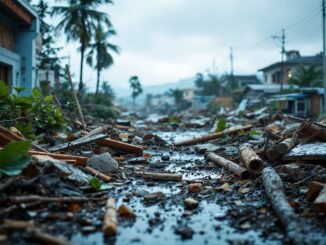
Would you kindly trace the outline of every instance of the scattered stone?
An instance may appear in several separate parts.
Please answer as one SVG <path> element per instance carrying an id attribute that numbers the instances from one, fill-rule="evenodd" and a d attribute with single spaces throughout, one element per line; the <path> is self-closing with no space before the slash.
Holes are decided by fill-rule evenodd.
<path id="1" fill-rule="evenodd" d="M 118 212 L 121 217 L 133 218 L 137 217 L 136 216 L 132 210 L 127 206 L 123 204 L 119 206 L 118 211 Z"/>
<path id="2" fill-rule="evenodd" d="M 186 226 L 181 226 L 183 227 L 177 227 L 175 230 L 175 234 L 180 235 L 182 240 L 192 239 L 193 233 L 194 235 L 194 231 L 190 228 Z"/>
<path id="3" fill-rule="evenodd" d="M 161 157 L 162 161 L 169 161 L 170 160 L 170 156 L 168 155 L 164 155 Z"/>
<path id="4" fill-rule="evenodd" d="M 202 184 L 200 183 L 191 183 L 193 184 L 189 184 L 188 187 L 188 191 L 192 193 L 198 193 L 202 191 Z"/>
<path id="5" fill-rule="evenodd" d="M 184 205 L 186 209 L 194 209 L 198 207 L 199 203 L 198 201 L 192 198 L 186 198 L 184 201 Z"/>
<path id="6" fill-rule="evenodd" d="M 119 163 L 113 158 L 112 159 L 111 155 L 107 152 L 100 155 L 97 155 L 92 157 L 87 160 L 87 164 L 91 167 L 101 172 L 106 173 L 114 173 L 118 172 Z"/>

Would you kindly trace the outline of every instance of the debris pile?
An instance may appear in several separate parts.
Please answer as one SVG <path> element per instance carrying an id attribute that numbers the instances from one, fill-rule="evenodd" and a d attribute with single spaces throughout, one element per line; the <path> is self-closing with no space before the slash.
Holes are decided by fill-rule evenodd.
<path id="1" fill-rule="evenodd" d="M 19 175 L 2 177 L 0 181 L 0 214 L 2 218 L 0 225 L 0 241 L 14 242 L 19 240 L 61 244 L 77 243 L 91 234 L 105 234 L 95 242 L 103 245 L 106 239 L 117 239 L 122 243 L 137 241 L 148 243 L 156 242 L 154 234 L 161 240 L 165 233 L 171 243 L 176 239 L 194 239 L 198 242 L 204 242 L 209 237 L 214 237 L 212 241 L 226 241 L 234 243 L 240 240 L 245 243 L 272 241 L 299 244 L 325 244 L 326 186 L 326 122 L 315 122 L 281 114 L 271 114 L 261 110 L 241 116 L 226 115 L 215 118 L 181 115 L 171 122 L 170 117 L 126 118 L 100 125 L 90 125 L 81 130 L 55 136 L 41 135 L 32 144 L 28 154 L 33 160 Z M 17 129 L 0 127 L 0 146 L 4 148 L 10 142 L 24 141 L 23 137 Z M 247 235 L 248 231 L 254 231 L 254 238 Z M 158 235 L 155 230 L 162 230 Z"/>

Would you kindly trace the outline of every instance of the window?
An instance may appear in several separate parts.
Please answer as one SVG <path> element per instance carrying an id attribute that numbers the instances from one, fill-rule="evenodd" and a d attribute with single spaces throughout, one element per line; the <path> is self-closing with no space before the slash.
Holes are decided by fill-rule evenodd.
<path id="1" fill-rule="evenodd" d="M 297 101 L 297 111 L 300 112 L 304 112 L 305 110 L 305 101 L 304 100 L 301 100 Z"/>

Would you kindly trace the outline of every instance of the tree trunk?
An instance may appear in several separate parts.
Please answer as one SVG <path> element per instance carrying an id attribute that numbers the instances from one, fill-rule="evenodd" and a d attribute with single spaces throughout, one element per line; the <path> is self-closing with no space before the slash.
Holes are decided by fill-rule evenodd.
<path id="1" fill-rule="evenodd" d="M 96 96 L 98 94 L 99 90 L 100 79 L 101 69 L 98 68 L 97 71 L 97 77 L 96 92 Z"/>
<path id="2" fill-rule="evenodd" d="M 85 47 L 84 49 L 84 45 L 82 42 L 81 47 L 81 54 L 80 69 L 80 74 L 79 87 L 78 91 L 80 95 L 82 91 L 84 86 L 83 83 L 83 69 L 84 57 Z"/>

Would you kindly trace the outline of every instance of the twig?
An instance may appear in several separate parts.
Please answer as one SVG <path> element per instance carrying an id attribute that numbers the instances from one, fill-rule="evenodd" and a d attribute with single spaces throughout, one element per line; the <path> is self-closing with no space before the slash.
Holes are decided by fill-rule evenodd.
<path id="1" fill-rule="evenodd" d="M 77 107 L 78 112 L 82 123 L 82 126 L 84 130 L 86 129 L 86 125 L 85 123 L 83 114 L 80 106 L 79 101 L 75 92 L 72 81 L 70 73 L 69 67 L 70 66 L 66 65 L 66 72 L 68 79 L 68 80 L 70 84 L 71 92 L 75 100 Z"/>

